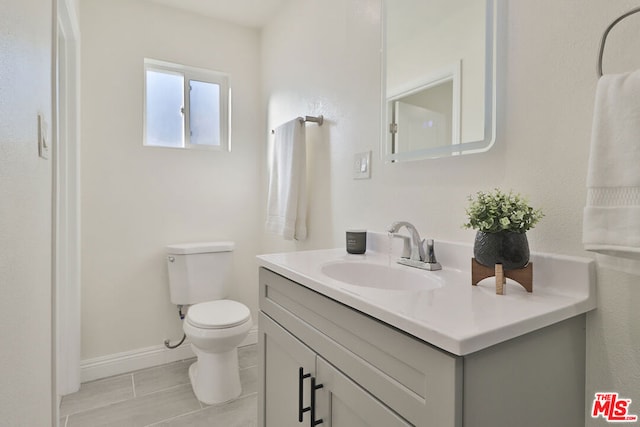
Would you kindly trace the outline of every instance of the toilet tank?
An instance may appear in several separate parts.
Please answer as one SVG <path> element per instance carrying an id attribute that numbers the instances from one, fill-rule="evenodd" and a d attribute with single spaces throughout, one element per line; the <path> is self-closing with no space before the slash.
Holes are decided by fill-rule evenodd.
<path id="1" fill-rule="evenodd" d="M 170 245 L 166 247 L 170 290 L 170 298 L 172 303 L 178 305 L 186 305 L 227 298 L 231 287 L 231 265 L 234 242 L 216 242 L 194 243 Z"/>

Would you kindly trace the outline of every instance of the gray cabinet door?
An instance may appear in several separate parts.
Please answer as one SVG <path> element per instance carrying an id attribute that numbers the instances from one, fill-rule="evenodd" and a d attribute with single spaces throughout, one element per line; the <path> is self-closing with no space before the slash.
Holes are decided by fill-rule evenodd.
<path id="1" fill-rule="evenodd" d="M 316 363 L 317 371 L 317 384 L 321 384 L 322 388 L 316 390 L 316 420 L 322 419 L 322 427 L 406 427 L 411 425 L 386 406 L 371 395 L 327 362 L 322 357 L 317 357 Z"/>
<path id="2" fill-rule="evenodd" d="M 260 373 L 260 386 L 262 393 L 259 393 L 259 425 L 266 427 L 299 427 L 303 425 L 308 425 L 309 411 L 303 414 L 304 424 L 299 423 L 300 398 L 300 384 L 302 384 L 303 407 L 308 407 L 310 403 L 310 377 L 315 375 L 315 353 L 268 317 L 261 313 L 259 321 Z M 300 367 L 309 376 L 300 381 L 299 374 Z"/>

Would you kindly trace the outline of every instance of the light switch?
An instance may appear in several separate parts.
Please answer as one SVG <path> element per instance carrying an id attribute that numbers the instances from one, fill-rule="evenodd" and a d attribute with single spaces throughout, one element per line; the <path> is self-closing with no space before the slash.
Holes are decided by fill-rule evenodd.
<path id="1" fill-rule="evenodd" d="M 357 153 L 354 155 L 353 172 L 353 179 L 369 179 L 371 175 L 370 166 L 371 154 L 371 150 L 366 152 Z"/>

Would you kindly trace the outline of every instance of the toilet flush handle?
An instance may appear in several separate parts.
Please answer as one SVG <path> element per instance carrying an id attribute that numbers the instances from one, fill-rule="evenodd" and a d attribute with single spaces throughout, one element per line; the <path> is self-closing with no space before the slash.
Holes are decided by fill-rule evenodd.
<path id="1" fill-rule="evenodd" d="M 168 256 L 169 263 L 170 262 L 174 263 L 173 262 L 175 261 L 175 257 L 171 256 Z"/>

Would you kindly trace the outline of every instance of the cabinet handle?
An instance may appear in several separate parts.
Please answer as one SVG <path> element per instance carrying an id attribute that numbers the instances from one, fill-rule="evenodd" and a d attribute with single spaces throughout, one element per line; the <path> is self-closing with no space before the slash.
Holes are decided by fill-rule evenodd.
<path id="1" fill-rule="evenodd" d="M 303 408 L 303 383 L 304 379 L 311 377 L 311 373 L 304 374 L 303 367 L 299 367 L 299 411 L 298 415 L 299 423 L 302 423 L 303 419 L 303 414 L 306 412 L 311 410 L 311 406 Z"/>
<path id="2" fill-rule="evenodd" d="M 323 423 L 323 419 L 317 420 L 315 419 L 316 399 L 316 390 L 323 388 L 323 384 L 316 385 L 316 377 L 311 377 L 311 402 L 310 406 L 311 412 L 310 426 L 315 427 L 315 426 Z"/>

